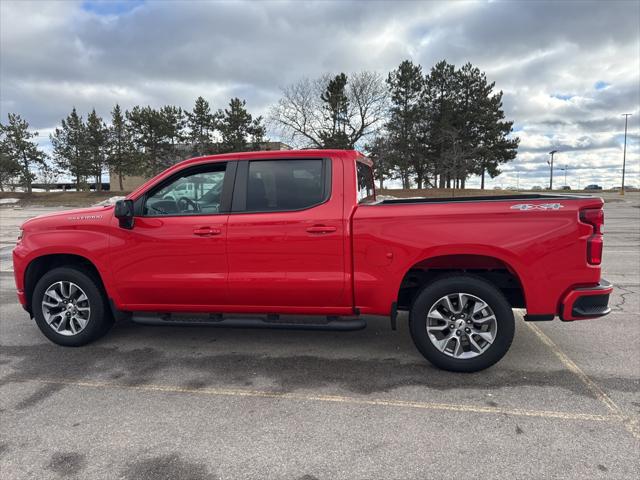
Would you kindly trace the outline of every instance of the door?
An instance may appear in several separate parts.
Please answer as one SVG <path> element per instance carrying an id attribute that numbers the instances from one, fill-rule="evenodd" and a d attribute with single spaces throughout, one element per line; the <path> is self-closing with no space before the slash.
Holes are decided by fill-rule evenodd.
<path id="1" fill-rule="evenodd" d="M 342 307 L 350 305 L 345 292 L 344 237 L 345 233 L 342 209 L 342 186 L 335 183 L 341 172 L 334 173 L 330 159 L 282 159 L 238 162 L 232 209 L 228 223 L 229 297 L 230 305 L 251 307 L 255 310 L 269 311 L 271 307 Z"/>
<path id="2" fill-rule="evenodd" d="M 217 163 L 187 168 L 170 177 L 136 201 L 136 213 L 133 230 L 117 228 L 111 250 L 114 280 L 121 303 L 128 304 L 130 309 L 149 310 L 206 310 L 213 306 L 227 304 L 227 275 L 226 242 L 228 213 L 235 163 Z"/>

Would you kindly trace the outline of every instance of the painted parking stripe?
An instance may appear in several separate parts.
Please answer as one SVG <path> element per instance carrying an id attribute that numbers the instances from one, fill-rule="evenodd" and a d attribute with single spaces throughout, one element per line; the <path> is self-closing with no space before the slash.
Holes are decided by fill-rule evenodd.
<path id="1" fill-rule="evenodd" d="M 323 402 L 356 405 L 392 407 L 455 412 L 532 417 L 578 421 L 607 422 L 616 422 L 621 420 L 620 416 L 611 414 L 606 415 L 596 414 L 495 407 L 461 404 L 423 402 L 394 399 L 373 399 L 336 395 L 318 395 L 242 389 L 212 388 L 192 388 L 167 385 L 130 385 L 106 382 L 69 381 L 54 379 L 25 380 L 32 383 L 63 385 L 83 388 L 104 389 L 120 389 L 133 391 L 190 394 L 209 396 L 251 397 L 303 401 Z"/>
<path id="2" fill-rule="evenodd" d="M 600 386 L 596 383 L 572 360 L 560 349 L 560 347 L 537 326 L 531 323 L 525 323 L 534 333 L 556 356 L 567 369 L 577 376 L 592 394 L 610 411 L 612 416 L 619 419 L 623 424 L 628 432 L 637 439 L 640 439 L 640 430 L 637 418 L 623 415 L 623 411 L 607 394 Z"/>

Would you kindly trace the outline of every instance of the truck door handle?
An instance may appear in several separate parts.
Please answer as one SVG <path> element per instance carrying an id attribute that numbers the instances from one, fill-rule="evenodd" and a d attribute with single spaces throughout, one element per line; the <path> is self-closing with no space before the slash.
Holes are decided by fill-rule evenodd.
<path id="1" fill-rule="evenodd" d="M 212 236 L 221 234 L 221 230 L 217 228 L 207 227 L 198 227 L 193 230 L 194 235 L 203 236 Z"/>
<path id="2" fill-rule="evenodd" d="M 316 226 L 309 227 L 305 230 L 309 233 L 316 234 L 322 234 L 334 232 L 338 229 L 334 226 L 314 225 Z"/>

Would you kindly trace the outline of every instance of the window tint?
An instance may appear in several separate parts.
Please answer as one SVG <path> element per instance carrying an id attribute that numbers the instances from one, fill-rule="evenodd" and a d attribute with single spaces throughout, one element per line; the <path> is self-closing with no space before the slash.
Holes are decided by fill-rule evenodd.
<path id="1" fill-rule="evenodd" d="M 195 170 L 189 169 L 158 189 L 150 193 L 146 200 L 143 213 L 148 216 L 177 215 L 195 215 L 218 214 L 220 205 L 225 169 L 225 164 L 218 164 Z"/>
<path id="2" fill-rule="evenodd" d="M 375 201 L 375 193 L 373 175 L 371 167 L 361 162 L 356 162 L 357 174 L 357 195 L 358 203 L 371 203 Z"/>
<path id="3" fill-rule="evenodd" d="M 247 211 L 279 211 L 303 209 L 323 202 L 325 198 L 325 186 L 322 160 L 279 160 L 275 161 L 250 161 L 248 172 L 247 197 Z"/>

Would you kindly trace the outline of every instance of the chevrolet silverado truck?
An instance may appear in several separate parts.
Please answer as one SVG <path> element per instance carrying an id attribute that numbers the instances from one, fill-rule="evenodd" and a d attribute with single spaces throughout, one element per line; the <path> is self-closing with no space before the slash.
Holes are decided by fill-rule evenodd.
<path id="1" fill-rule="evenodd" d="M 452 371 L 476 371 L 489 367 L 505 355 L 515 334 L 514 308 L 526 309 L 525 321 L 562 320 L 566 322 L 603 316 L 609 312 L 608 301 L 613 286 L 601 279 L 603 200 L 594 197 L 532 194 L 447 198 L 376 199 L 371 160 L 353 150 L 306 150 L 239 153 L 193 158 L 171 167 L 113 205 L 54 213 L 25 221 L 12 257 L 19 300 L 46 337 L 62 346 L 81 346 L 104 335 L 116 319 L 128 318 L 141 323 L 350 330 L 365 327 L 367 315 L 388 315 L 395 330 L 398 311 L 408 311 L 409 331 L 418 350 L 434 365 Z"/>

